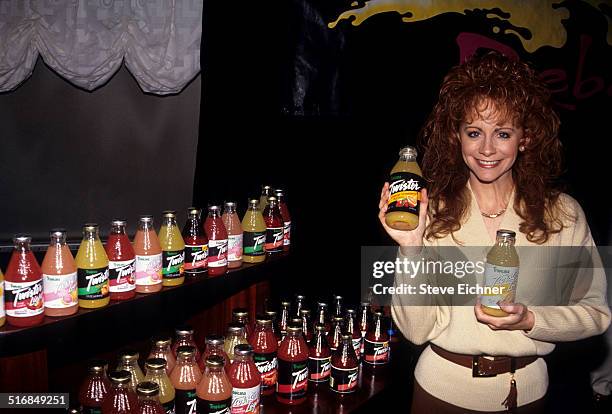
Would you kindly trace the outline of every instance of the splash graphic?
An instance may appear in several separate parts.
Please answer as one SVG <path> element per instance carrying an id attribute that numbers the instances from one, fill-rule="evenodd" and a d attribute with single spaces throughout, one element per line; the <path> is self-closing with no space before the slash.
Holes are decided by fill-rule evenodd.
<path id="1" fill-rule="evenodd" d="M 569 17 L 569 11 L 557 1 L 546 0 L 528 1 L 501 0 L 372 0 L 367 2 L 354 2 L 350 4 L 353 8 L 340 14 L 336 20 L 328 24 L 328 28 L 335 28 L 340 21 L 347 20 L 354 26 L 358 26 L 366 20 L 375 15 L 383 13 L 396 13 L 400 15 L 402 22 L 408 23 L 422 21 L 444 13 L 477 14 L 482 15 L 491 21 L 494 33 L 513 33 L 518 36 L 526 50 L 531 53 L 541 47 L 546 45 L 559 48 L 566 44 L 567 34 L 562 22 Z M 602 0 L 587 0 L 586 2 L 603 12 Z M 610 29 L 610 16 L 604 12 L 608 21 L 608 31 L 607 36 L 608 44 L 612 44 L 612 37 Z"/>

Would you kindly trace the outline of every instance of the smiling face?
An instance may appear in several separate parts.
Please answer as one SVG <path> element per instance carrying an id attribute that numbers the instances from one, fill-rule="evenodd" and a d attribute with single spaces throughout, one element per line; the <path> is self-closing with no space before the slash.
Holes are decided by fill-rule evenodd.
<path id="1" fill-rule="evenodd" d="M 508 179 L 512 181 L 512 168 L 519 152 L 519 146 L 525 144 L 523 128 L 514 124 L 511 117 L 506 116 L 490 102 L 482 102 L 477 107 L 473 115 L 460 124 L 458 133 L 461 144 L 462 156 L 470 171 L 471 176 L 484 183 L 500 182 Z"/>

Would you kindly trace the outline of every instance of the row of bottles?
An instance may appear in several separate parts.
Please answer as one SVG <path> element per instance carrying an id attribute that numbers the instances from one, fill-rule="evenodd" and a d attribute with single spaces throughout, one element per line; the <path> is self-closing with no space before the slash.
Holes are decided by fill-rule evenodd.
<path id="1" fill-rule="evenodd" d="M 106 375 L 107 365 L 96 360 L 89 366 L 89 375 L 80 388 L 79 399 L 82 411 L 87 413 L 100 412 L 107 414 L 139 412 L 136 395 L 143 383 L 148 388 L 155 388 L 151 383 L 157 385 L 157 393 L 148 399 L 157 402 L 164 412 L 170 414 L 222 412 L 232 413 L 257 412 L 261 396 L 275 395 L 276 400 L 283 404 L 294 405 L 303 403 L 307 398 L 308 384 L 328 383 L 331 390 L 341 394 L 356 392 L 361 350 L 354 343 L 355 335 L 343 328 L 336 345 L 329 342 L 331 331 L 327 333 L 325 324 L 314 320 L 312 337 L 307 341 L 305 326 L 302 319 L 292 318 L 285 328 L 284 337 L 279 341 L 280 334 L 273 310 L 257 316 L 254 326 L 250 325 L 248 311 L 237 307 L 232 313 L 232 322 L 228 325 L 227 336 L 210 335 L 205 338 L 205 349 L 201 355 L 195 342 L 193 329 L 186 326 L 177 328 L 174 344 L 170 338 L 157 338 L 152 341 L 152 348 L 144 365 L 145 373 L 141 372 L 136 351 L 128 351 L 121 354 L 116 370 Z M 377 358 L 380 348 L 365 346 L 363 361 L 371 365 L 380 365 L 388 362 L 389 337 L 383 328 L 381 311 L 376 311 L 370 316 L 369 305 L 364 303 L 362 307 L 366 341 L 384 344 L 387 358 Z M 346 329 L 350 326 L 354 312 L 346 311 Z M 305 315 L 307 309 L 299 309 L 300 314 Z M 123 406 L 117 406 L 119 400 Z"/>
<path id="2" fill-rule="evenodd" d="M 281 203 L 283 215 L 275 197 L 269 196 L 263 215 L 259 208 L 259 200 L 251 200 L 242 222 L 237 218 L 236 203 L 227 202 L 222 215 L 219 206 L 209 206 L 207 219 L 201 224 L 199 209 L 193 207 L 188 210 L 188 219 L 181 234 L 177 224 L 175 211 L 163 211 L 163 222 L 157 235 L 153 225 L 153 216 L 145 215 L 140 217 L 137 231 L 131 244 L 126 231 L 127 221 L 113 219 L 106 247 L 101 243 L 98 224 L 86 224 L 83 229 L 83 239 L 74 259 L 66 242 L 66 230 L 60 229 L 51 231 L 49 246 L 40 267 L 30 248 L 31 236 L 18 234 L 14 239 L 14 249 L 8 266 L 5 282 L 0 271 L 0 326 L 7 320 L 12 326 L 23 327 L 32 326 L 42 322 L 44 315 L 55 317 L 72 315 L 81 308 L 96 308 L 108 305 L 110 300 L 127 300 L 139 293 L 147 294 L 160 291 L 163 286 L 175 286 L 184 283 L 185 275 L 197 276 L 207 274 L 212 277 L 224 274 L 230 269 L 242 266 L 242 262 L 255 263 L 264 261 L 267 255 L 273 255 L 290 249 L 290 217 L 285 202 Z M 277 190 L 276 196 L 283 197 L 282 191 Z"/>

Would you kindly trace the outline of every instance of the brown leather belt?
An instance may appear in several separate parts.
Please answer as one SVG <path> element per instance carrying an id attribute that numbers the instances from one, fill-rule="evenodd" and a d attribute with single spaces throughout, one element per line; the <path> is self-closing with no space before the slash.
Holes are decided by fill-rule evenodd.
<path id="1" fill-rule="evenodd" d="M 432 350 L 441 357 L 449 361 L 467 368 L 472 369 L 472 377 L 490 377 L 505 373 L 512 373 L 536 361 L 539 357 L 535 356 L 523 357 L 494 357 L 494 359 L 485 358 L 484 356 L 478 356 L 454 353 L 446 350 L 434 344 L 430 344 Z"/>

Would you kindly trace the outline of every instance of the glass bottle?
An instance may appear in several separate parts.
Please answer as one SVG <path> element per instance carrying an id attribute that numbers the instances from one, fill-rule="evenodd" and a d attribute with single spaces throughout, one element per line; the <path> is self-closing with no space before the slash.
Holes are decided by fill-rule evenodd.
<path id="1" fill-rule="evenodd" d="M 333 317 L 334 316 L 338 316 L 342 317 L 343 315 L 343 297 L 338 295 L 334 296 L 334 304 L 335 304 Z"/>
<path id="2" fill-rule="evenodd" d="M 245 336 L 248 340 L 250 337 L 252 329 L 249 320 L 249 316 L 248 309 L 244 308 L 234 308 L 232 311 L 232 322 L 242 323 L 245 329 Z"/>
<path id="3" fill-rule="evenodd" d="M 361 334 L 362 340 L 361 342 L 360 353 L 362 357 L 364 353 L 364 339 L 366 334 L 369 329 L 370 325 L 370 302 L 362 302 L 360 306 L 361 306 L 359 317 L 359 329 Z"/>
<path id="4" fill-rule="evenodd" d="M 293 316 L 300 317 L 302 316 L 300 312 L 301 310 L 305 305 L 304 306 L 305 300 L 305 296 L 301 295 L 296 295 L 295 299 L 295 303 L 294 312 Z"/>
<path id="5" fill-rule="evenodd" d="M 166 414 L 159 399 L 159 385 L 154 382 L 146 381 L 139 384 L 137 388 L 138 406 L 137 414 Z"/>
<path id="6" fill-rule="evenodd" d="M 318 306 L 316 323 L 320 323 L 324 325 L 326 330 L 326 335 L 330 333 L 331 328 L 331 324 L 328 318 L 327 311 L 327 307 L 328 307 L 327 303 L 322 302 L 318 302 Z"/>
<path id="7" fill-rule="evenodd" d="M 145 363 L 145 370 L 146 374 L 144 380 L 146 382 L 152 382 L 158 384 L 158 398 L 163 410 L 167 414 L 171 414 L 175 413 L 175 390 L 166 371 L 167 364 L 165 359 L 161 358 L 148 358 Z"/>
<path id="8" fill-rule="evenodd" d="M 51 231 L 50 236 L 50 244 L 45 254 L 41 267 L 43 275 L 44 303 L 46 316 L 66 316 L 74 314 L 78 311 L 78 286 L 77 269 L 74 259 L 66 242 L 66 230 L 62 229 L 56 229 Z"/>
<path id="9" fill-rule="evenodd" d="M 267 206 L 268 202 L 268 198 L 272 195 L 272 187 L 268 185 L 262 185 L 262 190 L 259 201 L 259 206 L 260 204 L 261 209 L 263 209 Z"/>
<path id="10" fill-rule="evenodd" d="M 389 335 L 382 322 L 383 314 L 381 311 L 374 311 L 374 321 L 370 329 L 364 339 L 364 362 L 373 365 L 380 365 L 388 363 L 390 354 L 389 339 Z"/>
<path id="11" fill-rule="evenodd" d="M 125 300 L 133 298 L 136 294 L 135 287 L 135 253 L 126 231 L 127 222 L 124 220 L 113 220 L 111 223 L 111 229 L 105 249 L 109 260 L 109 287 L 111 300 Z"/>
<path id="12" fill-rule="evenodd" d="M 197 276 L 204 275 L 208 269 L 208 240 L 204 231 L 200 218 L 201 210 L 191 206 L 188 210 L 188 219 L 183 229 L 182 234 L 185 244 L 185 273 L 189 276 Z"/>
<path id="13" fill-rule="evenodd" d="M 156 233 L 153 226 L 153 216 L 149 215 L 144 215 L 139 218 L 138 228 L 134 237 L 133 246 L 135 254 L 135 265 L 136 287 L 135 289 L 137 293 L 153 293 L 162 290 L 162 250 Z"/>
<path id="14" fill-rule="evenodd" d="M 241 223 L 236 211 L 236 202 L 226 202 L 224 205 L 224 210 L 222 217 L 228 236 L 228 269 L 237 268 L 242 267 L 243 243 L 243 231 Z"/>
<path id="15" fill-rule="evenodd" d="M 138 352 L 131 350 L 125 350 L 120 356 L 118 365 L 116 370 L 124 370 L 130 373 L 130 385 L 135 392 L 137 384 L 144 380 L 144 375 L 138 364 L 138 360 L 139 356 Z"/>
<path id="16" fill-rule="evenodd" d="M 259 263 L 265 261 L 265 248 L 266 226 L 258 200 L 252 199 L 254 200 L 249 200 L 249 205 L 241 223 L 243 231 L 243 261 L 249 263 Z"/>
<path id="17" fill-rule="evenodd" d="M 268 310 L 263 313 L 272 321 L 272 330 L 277 340 L 277 344 L 279 344 L 281 340 L 280 328 L 279 327 L 277 317 L 277 312 L 273 310 Z"/>
<path id="18" fill-rule="evenodd" d="M 232 403 L 232 386 L 228 377 L 224 369 L 224 359 L 219 355 L 211 354 L 206 357 L 205 364 L 205 369 L 201 380 L 196 388 L 197 402 L 197 410 L 198 414 L 218 413 L 227 414 L 230 412 Z"/>
<path id="19" fill-rule="evenodd" d="M 306 395 L 308 383 L 308 358 L 309 354 L 308 347 L 304 339 L 301 328 L 301 324 L 292 324 L 287 327 L 287 335 L 281 343 L 278 352 L 278 379 L 276 391 L 276 399 L 281 403 L 291 405 L 295 405 L 303 403 L 306 399 Z"/>
<path id="20" fill-rule="evenodd" d="M 286 331 L 288 323 L 291 317 L 290 314 L 290 307 L 291 303 L 288 301 L 281 301 L 281 313 L 279 321 L 279 327 L 281 338 L 281 342 L 286 335 Z M 280 345 L 280 340 L 279 343 Z"/>
<path id="21" fill-rule="evenodd" d="M 421 190 L 425 185 L 421 171 L 416 161 L 417 152 L 415 148 L 407 146 L 400 150 L 399 155 L 399 159 L 391 171 L 389 179 L 389 186 L 390 196 L 385 217 L 386 224 L 390 227 L 397 230 L 414 230 L 418 225 L 420 204 Z"/>
<path id="22" fill-rule="evenodd" d="M 262 395 L 270 395 L 274 394 L 277 378 L 277 340 L 272 330 L 272 320 L 263 314 L 257 317 L 255 328 L 249 339 L 250 344 L 253 348 L 254 353 L 253 358 L 256 366 L 261 375 L 262 381 Z"/>
<path id="23" fill-rule="evenodd" d="M 78 286 L 79 306 L 83 308 L 99 308 L 108 305 L 110 300 L 109 291 L 109 263 L 108 258 L 99 237 L 99 228 L 98 224 L 90 223 L 84 225 L 83 232 L 83 239 L 80 245 L 77 253 L 75 262 L 77 267 L 78 279 Z"/>
<path id="24" fill-rule="evenodd" d="M 346 309 L 346 328 L 347 332 L 351 334 L 352 338 L 352 343 L 356 353 L 357 357 L 359 358 L 361 350 L 361 344 L 362 340 L 361 333 L 358 329 L 357 324 L 356 317 L 356 313 L 354 309 Z"/>
<path id="25" fill-rule="evenodd" d="M 315 326 L 315 333 L 309 345 L 309 358 L 308 362 L 309 368 L 309 381 L 316 383 L 326 382 L 329 381 L 331 370 L 331 350 L 328 345 L 325 333 L 325 325 L 317 323 Z"/>
<path id="26" fill-rule="evenodd" d="M 196 360 L 199 360 L 201 355 L 194 339 L 194 332 L 193 328 L 187 325 L 183 325 L 176 328 L 175 332 L 176 338 L 172 348 L 174 354 L 177 358 L 178 347 L 183 346 L 193 346 L 195 350 L 196 354 Z"/>
<path id="27" fill-rule="evenodd" d="M 176 217 L 176 211 L 168 210 L 163 212 L 163 219 L 159 234 L 159 241 L 162 248 L 162 286 L 177 286 L 184 283 L 184 276 L 185 244 L 177 224 Z"/>
<path id="28" fill-rule="evenodd" d="M 498 303 L 501 302 L 513 303 L 515 299 L 516 288 L 518 280 L 519 270 L 519 256 L 514 246 L 515 242 L 516 233 L 512 231 L 502 229 L 497 231 L 496 236 L 496 243 L 488 252 L 485 265 L 484 280 L 485 287 L 496 288 L 503 293 L 495 295 L 484 295 L 480 297 L 483 312 L 489 315 L 499 317 L 509 315 L 502 310 Z"/>
<path id="29" fill-rule="evenodd" d="M 223 222 L 219 206 L 210 206 L 208 209 L 208 215 L 204 223 L 205 232 L 209 242 L 208 270 L 209 276 L 218 276 L 227 273 L 228 236 L 227 231 Z"/>
<path id="30" fill-rule="evenodd" d="M 334 316 L 333 320 L 333 324 L 330 332 L 328 335 L 328 342 L 332 351 L 332 352 L 338 348 L 341 342 L 341 338 L 342 336 L 344 319 L 340 316 Z"/>
<path id="31" fill-rule="evenodd" d="M 153 345 L 150 353 L 147 359 L 156 358 L 163 358 L 166 362 L 166 373 L 169 375 L 176 363 L 175 355 L 171 348 L 171 338 L 167 337 L 158 337 L 153 339 Z"/>
<path id="32" fill-rule="evenodd" d="M 138 407 L 138 399 L 135 392 L 130 384 L 131 376 L 129 372 L 122 370 L 110 372 L 109 377 L 111 384 L 111 388 L 107 396 L 104 400 L 102 406 L 102 414 L 131 414 L 135 413 Z"/>
<path id="33" fill-rule="evenodd" d="M 207 358 L 212 355 L 218 355 L 223 359 L 225 368 L 229 369 L 230 362 L 228 357 L 224 349 L 225 340 L 223 336 L 213 334 L 206 336 L 205 341 L 205 349 L 200 360 L 202 362 L 197 365 L 205 368 Z"/>
<path id="34" fill-rule="evenodd" d="M 88 368 L 89 375 L 81 385 L 79 392 L 79 402 L 81 406 L 81 410 L 83 414 L 100 414 L 102 409 L 102 405 L 105 398 L 110 391 L 111 385 L 106 376 L 105 369 L 105 362 L 100 360 L 90 361 Z"/>
<path id="35" fill-rule="evenodd" d="M 263 213 L 264 220 L 266 223 L 266 241 L 265 250 L 267 255 L 273 255 L 283 252 L 283 247 L 284 233 L 283 220 L 278 205 L 276 197 L 272 196 L 268 198 L 268 205 L 264 208 Z"/>
<path id="36" fill-rule="evenodd" d="M 244 326 L 240 323 L 233 322 L 228 325 L 228 329 L 226 337 L 224 346 L 224 350 L 229 360 L 231 364 L 234 359 L 234 350 L 236 345 L 248 343 L 245 334 L 244 330 Z"/>
<path id="37" fill-rule="evenodd" d="M 195 347 L 191 346 L 180 346 L 177 350 L 177 363 L 170 376 L 170 379 L 175 389 L 175 402 L 176 414 L 191 414 L 195 412 L 197 403 L 196 396 L 196 392 L 197 384 L 202 380 L 202 374 L 196 362 Z"/>
<path id="38" fill-rule="evenodd" d="M 351 393 L 356 391 L 358 375 L 359 363 L 352 344 L 352 338 L 350 334 L 346 333 L 341 336 L 341 343 L 339 348 L 334 352 L 332 352 L 331 365 L 330 387 L 334 392 L 343 393 Z"/>
<path id="39" fill-rule="evenodd" d="M 287 204 L 285 200 L 285 196 L 283 190 L 279 189 L 275 189 L 275 195 L 278 200 L 280 213 L 283 220 L 284 230 L 283 250 L 287 252 L 290 248 L 291 232 L 291 218 Z"/>
<path id="40" fill-rule="evenodd" d="M 258 413 L 260 408 L 261 375 L 253 361 L 253 348 L 248 344 L 240 344 L 235 347 L 234 352 L 235 358 L 230 367 L 228 375 L 232 386 L 232 405 L 231 414 L 254 413 Z"/>

